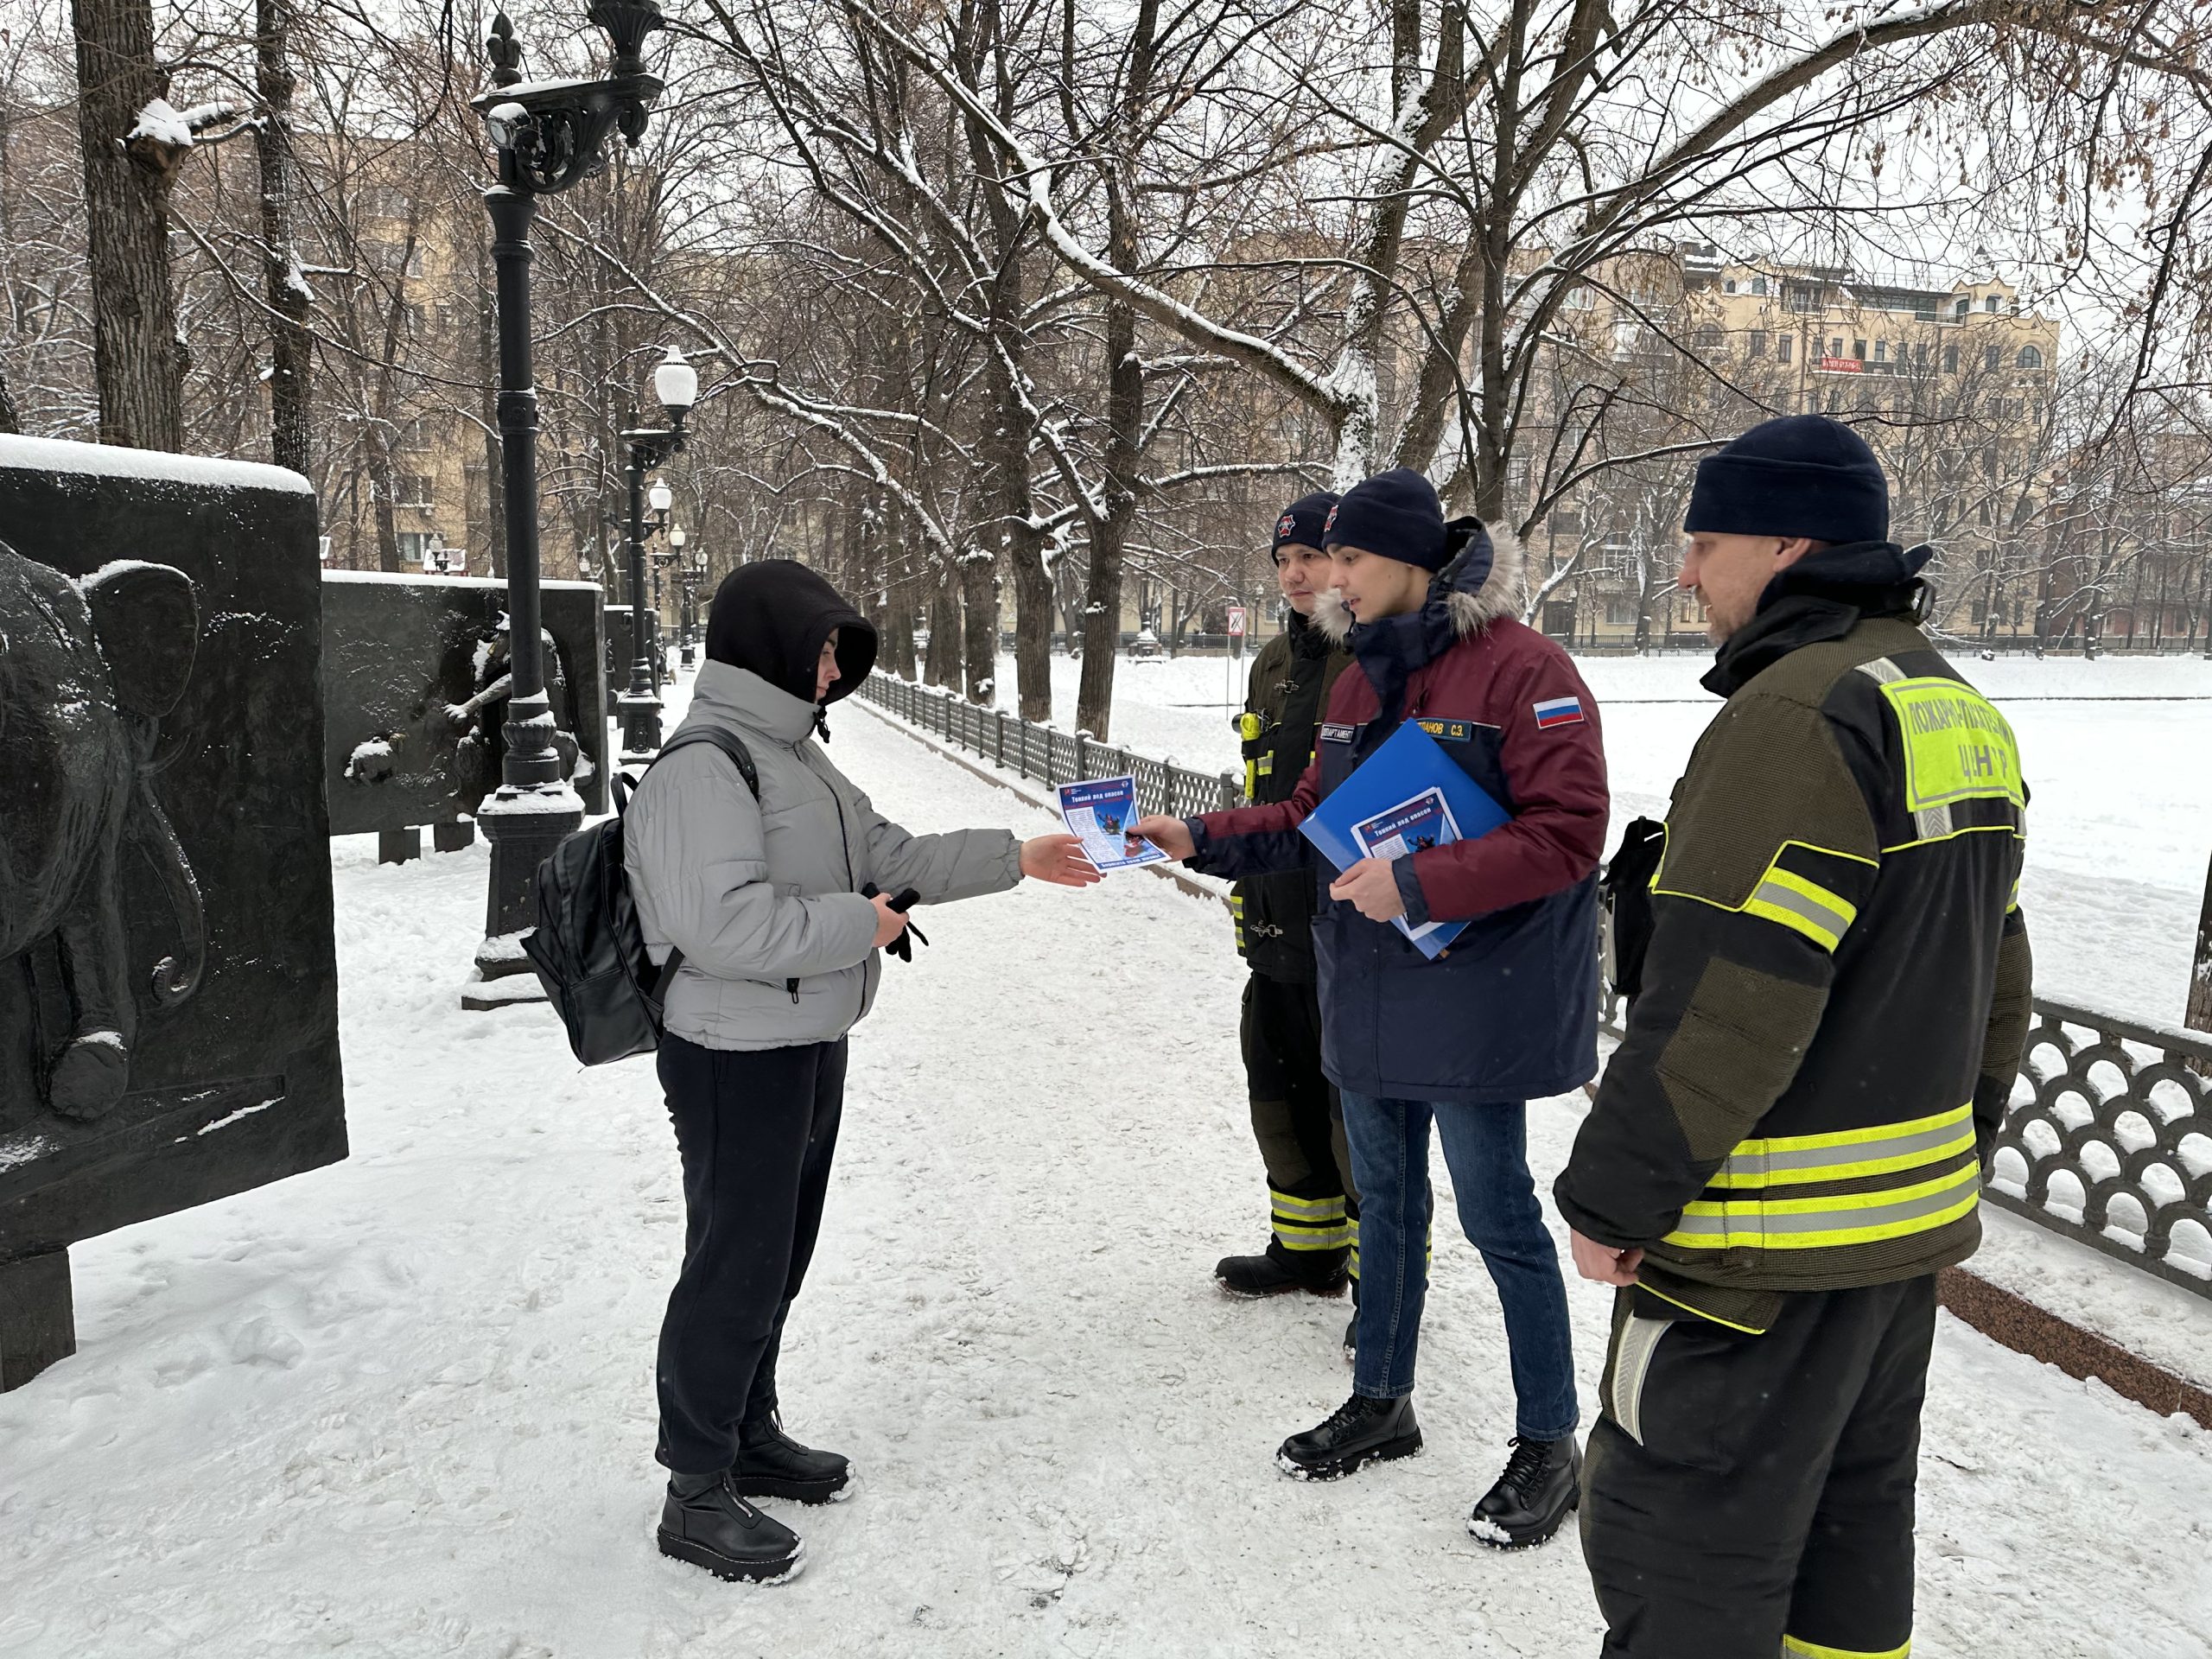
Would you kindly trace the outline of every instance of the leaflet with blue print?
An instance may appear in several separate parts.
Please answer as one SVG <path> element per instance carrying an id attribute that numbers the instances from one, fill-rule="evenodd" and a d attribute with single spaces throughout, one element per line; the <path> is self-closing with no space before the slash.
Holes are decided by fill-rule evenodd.
<path id="1" fill-rule="evenodd" d="M 1350 826 L 1350 836 L 1363 856 L 1391 861 L 1461 839 L 1458 826 L 1441 790 L 1433 786 L 1400 804 Z M 1399 930 L 1417 943 L 1440 933 L 1447 925 L 1437 921 L 1411 928 L 1402 917 L 1395 919 Z"/>
<path id="2" fill-rule="evenodd" d="M 1085 855 L 1101 872 L 1163 861 L 1167 856 L 1158 846 L 1134 833 L 1133 827 L 1140 816 L 1133 776 L 1123 776 L 1059 785 L 1055 791 L 1061 816 L 1069 830 L 1080 839 Z"/>

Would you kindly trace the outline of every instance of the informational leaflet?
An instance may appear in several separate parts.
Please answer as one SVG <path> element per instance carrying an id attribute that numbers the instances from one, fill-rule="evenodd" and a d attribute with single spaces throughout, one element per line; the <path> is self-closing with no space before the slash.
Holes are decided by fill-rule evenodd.
<path id="1" fill-rule="evenodd" d="M 1158 847 L 1131 830 L 1140 816 L 1133 776 L 1126 775 L 1060 785 L 1055 789 L 1060 811 L 1068 830 L 1081 840 L 1085 855 L 1101 872 L 1163 861 L 1168 856 Z"/>
<path id="2" fill-rule="evenodd" d="M 1407 800 L 1351 826 L 1351 836 L 1363 856 L 1392 861 L 1461 839 L 1457 823 L 1440 788 L 1431 787 Z M 1419 941 L 1439 931 L 1446 924 L 1433 922 L 1418 928 L 1409 926 L 1402 916 L 1395 923 L 1409 939 Z"/>

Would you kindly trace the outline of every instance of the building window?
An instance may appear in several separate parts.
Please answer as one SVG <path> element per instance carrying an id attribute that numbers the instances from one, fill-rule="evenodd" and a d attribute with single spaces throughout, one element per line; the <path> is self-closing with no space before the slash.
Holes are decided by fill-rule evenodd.
<path id="1" fill-rule="evenodd" d="M 1844 341 L 1840 338 L 1834 338 L 1830 340 L 1828 355 L 1840 359 L 1844 354 Z"/>
<path id="2" fill-rule="evenodd" d="M 400 559 L 403 563 L 420 566 L 423 563 L 431 540 L 430 532 L 400 531 L 396 537 Z"/>
<path id="3" fill-rule="evenodd" d="M 1640 608 L 1638 596 L 1633 594 L 1608 594 L 1605 599 L 1605 619 L 1609 626 L 1633 626 L 1637 620 Z"/>
<path id="4" fill-rule="evenodd" d="M 1861 338 L 1853 340 L 1852 357 L 1862 362 L 1866 359 L 1866 341 Z"/>
<path id="5" fill-rule="evenodd" d="M 1978 504 L 1977 520 L 1980 526 L 1988 527 L 1993 524 L 1993 516 L 1991 505 L 1986 501 Z"/>
<path id="6" fill-rule="evenodd" d="M 1954 308 L 1954 319 L 1962 319 L 1970 313 L 1972 306 L 1971 296 L 1956 300 Z"/>
<path id="7" fill-rule="evenodd" d="M 1747 337 L 1747 355 L 1752 359 L 1762 359 L 1767 356 L 1768 335 L 1764 331 L 1752 331 Z"/>
<path id="8" fill-rule="evenodd" d="M 1738 282 L 1733 278 L 1724 280 L 1724 293 L 1730 295 L 1735 295 L 1738 291 Z"/>
<path id="9" fill-rule="evenodd" d="M 1942 355 L 1942 367 L 1945 373 L 1957 373 L 1959 365 L 1959 349 L 1955 342 L 1945 345 Z"/>
<path id="10" fill-rule="evenodd" d="M 2016 367 L 2025 370 L 2040 369 L 2044 365 L 2044 359 L 2039 348 L 2032 345 L 2026 345 L 2019 348 L 2016 357 Z"/>
<path id="11" fill-rule="evenodd" d="M 1999 313 L 2000 302 L 1999 295 L 1992 294 L 1984 297 L 1984 309 L 1986 314 L 1995 315 Z"/>
<path id="12" fill-rule="evenodd" d="M 418 453 L 429 452 L 433 447 L 430 419 L 426 416 L 416 416 L 402 423 L 400 429 L 400 447 L 406 451 Z"/>
<path id="13" fill-rule="evenodd" d="M 1726 354 L 1726 340 L 1723 329 L 1717 324 L 1706 324 L 1699 327 L 1695 335 L 1695 348 L 1702 355 L 1709 358 Z"/>
<path id="14" fill-rule="evenodd" d="M 1763 276 L 1751 277 L 1750 284 L 1750 292 L 1756 296 L 1766 296 L 1769 292 L 1768 279 Z"/>
<path id="15" fill-rule="evenodd" d="M 1784 365 L 1791 362 L 1793 354 L 1793 337 L 1787 334 L 1778 334 L 1776 337 L 1776 350 L 1777 360 Z"/>
<path id="16" fill-rule="evenodd" d="M 1874 361 L 1885 364 L 1888 360 L 1889 343 L 1886 340 L 1878 340 L 1874 346 Z"/>
<path id="17" fill-rule="evenodd" d="M 1985 349 L 1985 368 L 1993 371 L 1999 369 L 2001 362 L 2002 349 L 1999 345 L 1992 344 Z"/>
<path id="18" fill-rule="evenodd" d="M 432 505 L 433 480 L 429 474 L 400 474 L 395 476 L 396 505 L 404 507 L 427 508 Z"/>
<path id="19" fill-rule="evenodd" d="M 1929 360 L 1929 346 L 1925 340 L 1916 343 L 1915 349 L 1915 359 L 1916 366 L 1924 369 L 1928 366 Z"/>

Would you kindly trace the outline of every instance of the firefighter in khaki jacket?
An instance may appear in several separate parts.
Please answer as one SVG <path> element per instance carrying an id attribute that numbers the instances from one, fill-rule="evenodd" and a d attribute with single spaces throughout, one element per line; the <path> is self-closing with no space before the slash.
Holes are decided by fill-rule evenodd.
<path id="1" fill-rule="evenodd" d="M 2029 942 L 2017 906 L 2026 795 L 2012 730 L 1916 626 L 1927 552 L 1887 542 L 1888 490 L 1871 450 L 1849 429 L 1814 416 L 1766 422 L 1700 463 L 1687 515 L 1683 586 L 1701 593 L 1720 649 L 1705 685 L 1727 699 L 1675 787 L 1639 995 L 1555 1193 L 1583 1275 L 1619 1287 L 1581 1504 L 1584 1543 L 1613 1656 L 1647 1659 L 1904 1659 L 1912 1633 L 1914 1482 L 1938 1271 L 1978 1245 L 1977 1192 L 2022 1055 L 2031 1010 Z"/>
<path id="2" fill-rule="evenodd" d="M 1357 1204 L 1338 1094 L 1322 1071 L 1320 1018 L 1312 925 L 1315 901 L 1312 874 L 1301 871 L 1248 878 L 1236 884 L 1232 899 L 1239 950 L 1252 970 L 1243 995 L 1241 1035 L 1253 1128 L 1268 1179 L 1271 1236 L 1263 1254 L 1224 1257 L 1214 1270 L 1224 1290 L 1252 1298 L 1300 1290 L 1336 1297 L 1357 1272 Z M 1287 800 L 1312 760 L 1318 729 L 1334 682 L 1352 658 L 1311 620 L 1327 583 L 1329 560 L 1321 545 L 1324 525 L 1338 496 L 1318 491 L 1291 503 L 1275 520 L 1271 550 L 1278 585 L 1289 608 L 1287 626 L 1259 652 L 1250 671 L 1247 703 L 1237 722 L 1244 760 L 1248 804 Z"/>

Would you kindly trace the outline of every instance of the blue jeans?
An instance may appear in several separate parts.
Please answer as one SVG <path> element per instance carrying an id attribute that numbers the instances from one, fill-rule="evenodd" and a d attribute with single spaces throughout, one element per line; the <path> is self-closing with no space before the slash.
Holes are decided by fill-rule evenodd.
<path id="1" fill-rule="evenodd" d="M 1471 1105 L 1365 1096 L 1345 1091 L 1342 1096 L 1346 1136 L 1362 1202 L 1359 1247 L 1361 1284 L 1354 1376 L 1355 1392 L 1370 1397 L 1400 1398 L 1413 1392 L 1419 1329 L 1427 1286 L 1427 1244 L 1433 1204 L 1428 1173 L 1429 1129 L 1434 1121 L 1452 1178 L 1462 1228 L 1482 1255 L 1502 1303 L 1516 1400 L 1516 1435 L 1547 1441 L 1571 1433 L 1579 1418 L 1565 1289 L 1553 1241 L 1538 1203 L 1525 1154 L 1525 1105 L 1521 1101 Z"/>

